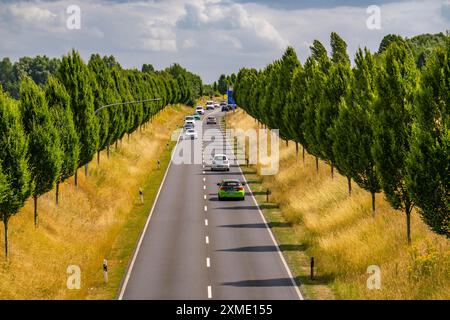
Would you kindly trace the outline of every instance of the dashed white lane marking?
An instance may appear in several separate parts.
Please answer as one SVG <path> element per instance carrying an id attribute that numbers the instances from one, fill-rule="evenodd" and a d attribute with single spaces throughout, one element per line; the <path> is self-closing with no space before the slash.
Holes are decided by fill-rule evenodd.
<path id="1" fill-rule="evenodd" d="M 205 239 L 206 244 L 209 244 L 209 236 L 206 236 Z"/>
<path id="2" fill-rule="evenodd" d="M 203 171 L 203 175 L 204 174 L 207 172 Z"/>
<path id="3" fill-rule="evenodd" d="M 205 176 L 203 179 L 203 182 L 207 181 L 206 180 Z"/>
<path id="4" fill-rule="evenodd" d="M 205 194 L 204 196 L 204 200 L 206 200 L 207 199 L 207 195 Z"/>
<path id="5" fill-rule="evenodd" d="M 205 186 L 204 184 L 203 189 L 206 190 L 206 185 Z"/>
<path id="6" fill-rule="evenodd" d="M 208 299 L 211 299 L 212 297 L 212 290 L 211 286 L 208 286 L 207 289 L 208 295 Z"/>
<path id="7" fill-rule="evenodd" d="M 208 221 L 209 220 L 205 219 L 205 226 L 208 226 Z"/>
<path id="8" fill-rule="evenodd" d="M 211 265 L 210 263 L 210 259 L 208 256 L 206 259 L 206 265 L 209 269 Z"/>
<path id="9" fill-rule="evenodd" d="M 204 207 L 204 211 L 207 211 L 207 206 L 205 205 Z"/>
<path id="10" fill-rule="evenodd" d="M 203 163 L 203 168 L 205 168 L 205 165 Z"/>

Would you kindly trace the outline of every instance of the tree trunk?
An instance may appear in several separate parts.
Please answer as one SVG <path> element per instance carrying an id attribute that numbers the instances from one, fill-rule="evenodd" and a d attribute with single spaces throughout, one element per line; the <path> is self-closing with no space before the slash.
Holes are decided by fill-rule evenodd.
<path id="1" fill-rule="evenodd" d="M 115 147 L 117 150 L 118 146 L 118 141 L 116 139 L 115 143 Z"/>
<path id="2" fill-rule="evenodd" d="M 305 148 L 306 147 L 302 146 L 302 155 L 303 165 L 305 162 Z"/>
<path id="3" fill-rule="evenodd" d="M 110 156 L 110 147 L 108 144 L 107 149 L 107 157 L 109 160 Z"/>
<path id="4" fill-rule="evenodd" d="M 56 206 L 60 205 L 59 204 L 59 190 L 60 180 L 58 179 L 57 183 L 56 181 L 56 186 L 55 190 L 56 196 L 55 198 L 56 202 Z"/>
<path id="5" fill-rule="evenodd" d="M 335 165 L 331 164 L 331 178 L 334 179 L 334 166 Z"/>
<path id="6" fill-rule="evenodd" d="M 4 237 L 5 251 L 5 255 L 6 261 L 8 258 L 8 227 L 9 217 L 6 217 L 6 215 L 4 215 L 4 222 L 3 220 L 4 226 Z"/>
<path id="7" fill-rule="evenodd" d="M 348 185 L 349 196 L 351 196 L 352 192 L 352 188 L 351 177 L 347 177 Z"/>
<path id="8" fill-rule="evenodd" d="M 411 245 L 411 216 L 412 206 L 408 205 L 410 206 L 406 206 L 406 212 L 405 210 L 406 216 L 406 221 L 407 235 L 407 239 L 408 245 Z"/>
<path id="9" fill-rule="evenodd" d="M 286 144 L 286 148 L 287 147 L 289 146 L 288 141 L 288 139 L 285 140 Z"/>
<path id="10" fill-rule="evenodd" d="M 375 217 L 376 208 L 375 205 L 375 192 L 371 192 L 372 200 L 372 208 L 373 216 Z"/>
<path id="11" fill-rule="evenodd" d="M 74 181 L 75 187 L 78 187 L 78 167 L 75 171 L 74 177 Z"/>
<path id="12" fill-rule="evenodd" d="M 86 163 L 85 166 L 85 176 L 88 177 L 89 176 L 89 172 L 88 163 Z"/>
<path id="13" fill-rule="evenodd" d="M 299 147 L 298 149 L 298 142 L 295 142 L 296 150 L 296 156 L 298 160 Z"/>
<path id="14" fill-rule="evenodd" d="M 97 162 L 99 166 L 100 163 L 100 150 L 98 150 L 97 153 Z"/>
<path id="15" fill-rule="evenodd" d="M 315 157 L 316 163 L 316 171 L 318 174 L 319 170 L 319 160 L 317 156 Z"/>
<path id="16" fill-rule="evenodd" d="M 38 198 L 35 194 L 33 197 L 34 201 L 34 223 L 36 229 L 38 226 Z"/>

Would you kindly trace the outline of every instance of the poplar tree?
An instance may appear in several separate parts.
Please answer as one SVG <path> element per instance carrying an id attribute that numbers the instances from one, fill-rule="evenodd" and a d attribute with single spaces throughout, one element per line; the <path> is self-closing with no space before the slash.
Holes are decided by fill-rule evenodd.
<path id="1" fill-rule="evenodd" d="M 59 82 L 57 78 L 50 76 L 47 84 L 45 88 L 45 95 L 52 118 L 52 120 L 58 132 L 60 143 L 60 148 L 62 151 L 62 163 L 59 176 L 56 181 L 56 204 L 59 205 L 59 185 L 74 174 L 77 168 L 79 157 L 80 149 L 78 137 L 75 127 L 72 111 L 70 107 L 70 97 L 63 85 Z"/>
<path id="2" fill-rule="evenodd" d="M 27 133 L 29 140 L 29 144 L 28 155 L 30 164 L 32 184 L 33 187 L 32 192 L 34 203 L 34 221 L 36 228 L 38 225 L 38 197 L 53 189 L 54 185 L 60 174 L 63 154 L 62 153 L 58 132 L 55 127 L 46 101 L 44 92 L 36 85 L 32 79 L 28 77 L 24 77 L 21 84 L 20 91 L 20 104 L 25 132 Z"/>
<path id="3" fill-rule="evenodd" d="M 393 43 L 386 51 L 383 61 L 382 68 L 377 81 L 380 95 L 374 109 L 374 136 L 373 155 L 375 160 L 377 172 L 379 173 L 382 188 L 388 200 L 393 208 L 404 211 L 406 218 L 406 224 L 407 242 L 411 244 L 411 237 L 410 218 L 414 203 L 407 188 L 405 179 L 407 174 L 406 169 L 406 157 L 409 151 L 413 112 L 414 98 L 417 92 L 419 81 L 418 72 L 412 55 L 405 45 Z"/>
<path id="4" fill-rule="evenodd" d="M 30 175 L 27 159 L 28 151 L 28 147 L 26 135 L 21 121 L 21 117 L 17 103 L 5 95 L 0 85 L 0 186 L 0 218 L 4 226 L 4 240 L 5 256 L 7 259 L 9 250 L 8 241 L 8 228 L 10 218 L 18 212 L 23 207 L 31 192 Z"/>
<path id="5" fill-rule="evenodd" d="M 375 162 L 371 150 L 374 139 L 374 135 L 372 125 L 372 119 L 374 104 L 378 96 L 376 85 L 378 71 L 375 59 L 366 48 L 363 52 L 360 48 L 356 54 L 355 63 L 355 67 L 352 73 L 351 82 L 351 90 L 346 99 L 341 101 L 338 117 L 334 123 L 332 134 L 334 138 L 333 145 L 333 152 L 337 165 L 362 188 L 370 192 L 372 197 L 372 208 L 374 214 L 375 212 L 375 193 L 380 192 L 379 180 L 375 168 Z M 351 195 L 351 183 L 349 179 L 349 192 Z"/>
<path id="6" fill-rule="evenodd" d="M 322 98 L 317 109 L 317 117 L 315 130 L 316 138 L 318 145 L 319 156 L 330 164 L 331 168 L 331 175 L 333 178 L 334 168 L 336 163 L 333 151 L 333 146 L 334 138 L 332 132 L 333 123 L 339 114 L 339 105 L 342 99 L 347 96 L 350 88 L 349 81 L 351 71 L 349 58 L 347 52 L 347 44 L 335 33 L 331 33 L 332 59 L 333 65 L 329 68 L 325 80 L 325 84 L 323 88 Z M 342 174 L 349 176 L 342 168 L 338 168 Z M 327 64 L 328 60 L 322 60 Z"/>
<path id="7" fill-rule="evenodd" d="M 102 59 L 98 56 L 93 55 L 88 63 L 89 78 L 90 84 L 92 90 L 94 101 L 94 110 L 99 110 L 102 106 L 106 105 L 105 100 L 105 89 L 102 84 L 101 74 L 97 72 L 93 65 L 97 63 L 102 63 Z M 109 132 L 110 126 L 109 115 L 109 110 L 103 110 L 95 113 L 98 123 L 98 146 L 96 151 L 97 155 L 97 163 L 100 164 L 100 152 L 105 149 L 108 145 L 109 141 Z M 97 60 L 91 63 L 92 59 Z"/>
<path id="8" fill-rule="evenodd" d="M 309 153 L 315 156 L 316 160 L 316 171 L 319 171 L 319 156 L 321 155 L 320 142 L 317 135 L 318 129 L 317 114 L 321 104 L 323 103 L 325 86 L 326 85 L 328 70 L 330 67 L 331 63 L 324 47 L 319 41 L 315 40 L 311 48 L 311 55 L 305 63 L 305 88 L 306 93 L 305 98 L 306 104 L 303 121 L 301 127 L 304 133 L 305 139 Z"/>
<path id="9" fill-rule="evenodd" d="M 69 54 L 63 57 L 58 74 L 59 79 L 65 87 L 71 98 L 70 103 L 79 140 L 80 147 L 79 166 L 85 165 L 87 174 L 87 165 L 92 159 L 98 149 L 99 141 L 99 124 L 97 118 L 94 113 L 94 97 L 91 85 L 91 81 L 88 68 L 81 58 L 79 53 L 74 50 Z M 77 185 L 77 170 L 75 173 L 75 180 Z"/>
<path id="10" fill-rule="evenodd" d="M 429 58 L 423 74 L 422 87 L 415 105 L 415 119 L 413 123 L 412 134 L 410 142 L 411 146 L 406 165 L 407 174 L 406 178 L 408 189 L 414 202 L 418 208 L 423 219 L 434 232 L 450 237 L 450 110 L 450 38 L 447 38 L 446 47 L 437 49 L 434 56 Z"/>
<path id="11" fill-rule="evenodd" d="M 307 107 L 306 93 L 306 85 L 305 72 L 302 66 L 300 65 L 295 69 L 293 77 L 291 89 L 286 99 L 287 103 L 285 111 L 283 115 L 283 120 L 287 129 L 289 137 L 295 141 L 297 155 L 298 153 L 298 144 L 300 143 L 303 147 L 303 162 L 305 159 L 305 152 L 306 142 L 302 126 L 303 120 L 304 122 L 305 111 Z"/>
<path id="12" fill-rule="evenodd" d="M 271 127 L 279 129 L 281 137 L 287 140 L 290 138 L 289 131 L 283 120 L 283 116 L 287 103 L 287 97 L 291 89 L 293 76 L 295 70 L 300 64 L 295 51 L 292 47 L 288 47 L 281 58 L 279 65 L 278 73 L 275 77 L 275 84 L 270 89 L 274 91 L 274 94 L 272 102 L 270 106 L 270 111 Z"/>

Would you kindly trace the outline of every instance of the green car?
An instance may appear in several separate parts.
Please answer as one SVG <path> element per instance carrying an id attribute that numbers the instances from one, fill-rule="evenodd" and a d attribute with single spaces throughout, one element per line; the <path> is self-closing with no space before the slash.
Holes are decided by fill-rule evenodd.
<path id="1" fill-rule="evenodd" d="M 245 189 L 244 187 L 245 183 L 238 181 L 240 180 L 230 179 L 225 179 L 221 181 L 221 182 L 217 184 L 219 187 L 218 193 L 218 197 L 221 202 L 221 200 L 230 199 L 245 200 Z"/>
<path id="2" fill-rule="evenodd" d="M 193 116 L 195 120 L 201 120 L 201 115 L 197 113 L 195 113 L 191 116 Z"/>

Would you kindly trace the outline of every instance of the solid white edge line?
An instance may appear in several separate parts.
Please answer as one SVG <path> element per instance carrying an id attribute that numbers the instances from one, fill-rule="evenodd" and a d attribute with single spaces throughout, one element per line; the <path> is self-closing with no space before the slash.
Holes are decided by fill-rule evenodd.
<path id="1" fill-rule="evenodd" d="M 180 140 L 181 132 L 176 143 L 175 147 L 172 151 L 170 161 L 163 178 L 154 201 L 149 215 L 143 230 L 136 248 L 131 262 L 128 268 L 126 276 L 124 281 L 121 287 L 119 296 L 117 300 L 122 300 L 134 265 L 136 259 L 143 241 L 147 229 L 157 203 L 159 198 L 160 193 L 164 184 L 168 173 L 171 166 L 174 155 L 179 142 Z"/>
<path id="2" fill-rule="evenodd" d="M 277 251 L 288 274 L 294 287 L 297 294 L 300 300 L 304 300 L 304 298 L 297 285 L 295 281 L 291 271 L 284 257 L 274 236 L 271 229 L 270 228 L 265 217 L 260 208 L 260 207 L 255 198 L 247 182 L 245 175 L 244 175 L 240 165 L 238 164 L 239 171 L 240 171 L 244 181 L 248 189 L 249 190 L 254 203 L 258 209 L 260 215 L 273 242 L 277 249 Z M 228 140 L 226 140 L 226 142 L 231 148 L 231 146 Z M 233 150 L 232 152 L 235 157 Z"/>

